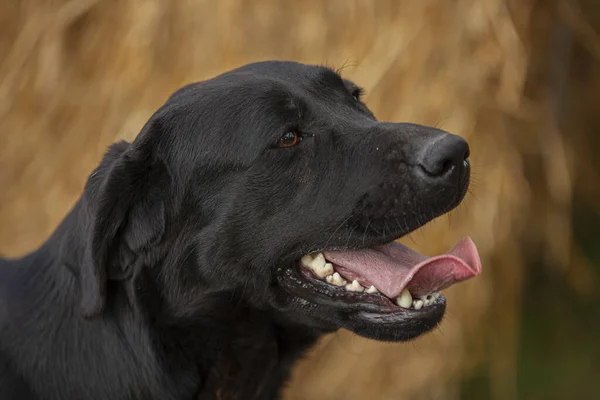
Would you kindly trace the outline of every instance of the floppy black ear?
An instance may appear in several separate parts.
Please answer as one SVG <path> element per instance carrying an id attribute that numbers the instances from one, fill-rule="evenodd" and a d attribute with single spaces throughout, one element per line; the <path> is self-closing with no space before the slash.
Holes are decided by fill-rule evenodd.
<path id="1" fill-rule="evenodd" d="M 91 223 L 85 258 L 81 270 L 81 303 L 83 315 L 88 318 L 99 315 L 104 308 L 106 301 L 107 280 L 123 281 L 132 279 L 152 248 L 160 243 L 165 231 L 166 218 L 165 213 L 165 201 L 170 181 L 168 172 L 164 163 L 157 158 L 147 140 L 145 144 L 131 145 L 112 161 L 108 160 L 111 151 L 106 155 L 108 166 L 99 168 L 90 178 L 88 186 L 93 179 L 98 187 L 89 189 L 92 195 L 87 200 L 94 205 L 91 208 Z"/>

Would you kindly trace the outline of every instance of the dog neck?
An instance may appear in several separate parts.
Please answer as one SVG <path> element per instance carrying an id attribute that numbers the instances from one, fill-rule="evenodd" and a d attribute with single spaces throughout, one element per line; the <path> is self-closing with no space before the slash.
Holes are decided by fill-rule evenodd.
<path id="1" fill-rule="evenodd" d="M 71 398 L 110 399 L 129 398 L 133 392 L 146 399 L 191 398 L 218 394 L 220 399 L 237 398 L 273 398 L 288 375 L 293 363 L 320 335 L 290 326 L 278 325 L 274 316 L 232 300 L 232 293 L 214 293 L 203 298 L 205 314 L 196 312 L 193 319 L 174 320 L 163 319 L 141 301 L 142 310 L 132 305 L 125 289 L 120 285 L 109 282 L 107 287 L 108 299 L 105 309 L 98 317 L 86 320 L 80 314 L 79 267 L 85 251 L 84 232 L 86 221 L 81 221 L 81 204 L 78 203 L 47 242 L 36 251 L 18 260 L 1 262 L 0 293 L 0 333 L 3 343 L 11 343 L 12 347 L 0 355 L 0 368 L 3 362 L 16 365 L 23 374 L 23 380 L 32 391 L 51 394 L 50 398 Z M 224 304 L 232 307 L 225 311 Z"/>

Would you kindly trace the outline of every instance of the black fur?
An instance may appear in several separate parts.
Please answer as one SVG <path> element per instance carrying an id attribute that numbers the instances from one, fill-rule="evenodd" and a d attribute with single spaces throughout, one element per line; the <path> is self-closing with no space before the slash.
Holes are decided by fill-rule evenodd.
<path id="1" fill-rule="evenodd" d="M 358 97 L 357 87 L 328 68 L 287 62 L 267 62 L 248 65 L 210 80 L 181 88 L 154 114 L 133 143 L 115 143 L 89 178 L 82 197 L 43 246 L 20 259 L 0 260 L 0 399 L 36 400 L 205 399 L 276 399 L 294 361 L 323 334 L 344 327 L 362 335 L 382 340 L 407 340 L 429 330 L 443 316 L 443 308 L 425 318 L 378 314 L 367 305 L 332 299 L 316 292 L 304 293 L 293 266 L 302 255 L 314 250 L 366 247 L 389 242 L 454 207 L 464 197 L 464 184 L 429 177 L 417 168 L 422 147 L 448 133 L 418 125 L 379 123 Z M 278 147 L 279 138 L 293 129 L 301 134 L 302 141 L 295 147 Z"/>

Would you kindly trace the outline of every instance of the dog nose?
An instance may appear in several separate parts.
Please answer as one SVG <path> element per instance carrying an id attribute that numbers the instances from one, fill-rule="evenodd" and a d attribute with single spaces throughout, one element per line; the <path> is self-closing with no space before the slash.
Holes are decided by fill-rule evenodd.
<path id="1" fill-rule="evenodd" d="M 443 177 L 450 174 L 456 170 L 460 170 L 469 156 L 469 147 L 467 142 L 462 138 L 458 136 L 450 134 L 446 134 L 440 138 L 439 136 L 429 143 L 425 145 L 424 149 L 421 154 L 419 165 L 429 176 L 436 177 Z"/>

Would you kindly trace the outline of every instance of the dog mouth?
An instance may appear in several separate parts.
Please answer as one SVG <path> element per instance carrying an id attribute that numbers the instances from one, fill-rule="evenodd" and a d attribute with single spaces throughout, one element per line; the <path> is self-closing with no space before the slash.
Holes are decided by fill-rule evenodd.
<path id="1" fill-rule="evenodd" d="M 364 249 L 343 251 L 326 251 L 307 254 L 296 262 L 296 268 L 288 269 L 288 275 L 293 275 L 294 288 L 298 295 L 311 302 L 352 306 L 377 314 L 402 313 L 426 313 L 436 308 L 445 308 L 445 299 L 441 292 L 455 284 L 478 276 L 481 272 L 481 261 L 476 246 L 470 237 L 461 239 L 451 250 L 443 254 L 431 257 L 425 256 L 395 241 L 382 245 Z"/>

